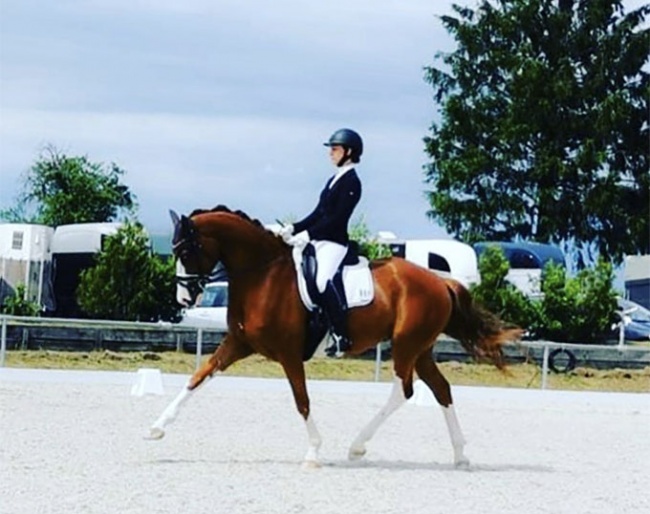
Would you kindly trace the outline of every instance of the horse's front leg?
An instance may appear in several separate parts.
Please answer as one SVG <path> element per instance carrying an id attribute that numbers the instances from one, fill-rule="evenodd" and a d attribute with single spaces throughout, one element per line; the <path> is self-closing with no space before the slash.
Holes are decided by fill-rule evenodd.
<path id="1" fill-rule="evenodd" d="M 319 451 L 322 441 L 320 434 L 310 413 L 310 402 L 306 387 L 306 381 L 303 363 L 299 360 L 296 362 L 289 362 L 281 360 L 281 364 L 290 383 L 297 408 L 305 422 L 308 436 L 308 448 L 303 463 L 303 467 L 308 468 L 313 468 L 320 467 Z"/>
<path id="2" fill-rule="evenodd" d="M 191 377 L 188 382 L 172 402 L 168 405 L 160 416 L 152 426 L 149 433 L 148 439 L 161 439 L 165 434 L 165 427 L 176 419 L 181 406 L 187 401 L 192 394 L 205 380 L 209 378 L 217 371 L 223 371 L 233 363 L 251 354 L 252 350 L 247 346 L 226 335 L 226 336 L 212 355 Z"/>

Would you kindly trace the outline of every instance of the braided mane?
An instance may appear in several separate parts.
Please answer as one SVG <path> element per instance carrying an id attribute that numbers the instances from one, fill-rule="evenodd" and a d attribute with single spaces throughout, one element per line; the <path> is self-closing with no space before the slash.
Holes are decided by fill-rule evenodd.
<path id="1" fill-rule="evenodd" d="M 237 216 L 259 228 L 268 231 L 264 226 L 258 219 L 252 218 L 247 214 L 241 210 L 237 210 L 233 211 L 226 206 L 220 204 L 209 210 L 205 209 L 196 209 L 188 216 L 191 218 L 196 215 L 210 213 L 220 212 L 232 214 Z"/>

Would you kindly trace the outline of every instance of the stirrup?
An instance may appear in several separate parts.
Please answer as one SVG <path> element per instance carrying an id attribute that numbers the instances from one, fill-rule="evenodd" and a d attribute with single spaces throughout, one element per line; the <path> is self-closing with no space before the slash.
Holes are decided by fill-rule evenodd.
<path id="1" fill-rule="evenodd" d="M 340 358 L 351 348 L 351 344 L 348 339 L 332 332 L 331 335 L 333 341 L 331 345 L 325 349 L 325 354 L 329 357 L 336 358 Z"/>

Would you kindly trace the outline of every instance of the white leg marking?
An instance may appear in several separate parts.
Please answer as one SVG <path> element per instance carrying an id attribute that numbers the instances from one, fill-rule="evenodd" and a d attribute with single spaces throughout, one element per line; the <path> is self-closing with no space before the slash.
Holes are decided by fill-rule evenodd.
<path id="1" fill-rule="evenodd" d="M 370 440 L 377 430 L 386 419 L 402 405 L 406 402 L 403 390 L 402 382 L 399 377 L 395 377 L 393 381 L 393 387 L 389 398 L 386 404 L 370 422 L 359 434 L 353 442 L 350 448 L 348 456 L 349 460 L 357 460 L 364 456 L 366 452 L 365 444 Z"/>
<path id="2" fill-rule="evenodd" d="M 322 443 L 322 439 L 314 421 L 310 413 L 305 422 L 308 435 L 309 446 L 304 460 L 303 467 L 308 468 L 313 468 L 320 467 L 319 453 L 319 449 Z"/>
<path id="3" fill-rule="evenodd" d="M 456 467 L 468 468 L 470 462 L 464 454 L 464 447 L 466 442 L 463 436 L 453 404 L 451 404 L 447 407 L 442 407 L 443 412 L 450 436 L 454 453 L 454 463 Z"/>
<path id="4" fill-rule="evenodd" d="M 147 439 L 161 439 L 165 434 L 164 427 L 175 420 L 182 405 L 191 395 L 193 391 L 189 389 L 187 385 L 186 385 L 177 396 L 165 409 L 161 415 L 152 426 L 150 430 L 150 433 Z"/>

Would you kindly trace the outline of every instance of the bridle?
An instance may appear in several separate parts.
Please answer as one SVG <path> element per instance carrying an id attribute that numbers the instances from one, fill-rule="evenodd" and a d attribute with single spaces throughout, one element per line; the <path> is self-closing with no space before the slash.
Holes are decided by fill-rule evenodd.
<path id="1" fill-rule="evenodd" d="M 202 247 L 196 236 L 196 230 L 191 223 L 183 224 L 186 232 L 183 238 L 172 246 L 173 253 L 181 263 L 186 258 L 192 255 L 198 255 Z M 194 303 L 199 294 L 203 292 L 206 284 L 212 280 L 212 273 L 188 273 L 182 274 L 176 273 L 175 279 L 177 284 L 186 289 L 190 295 L 192 304 Z M 175 237 L 183 228 L 177 225 Z"/>

